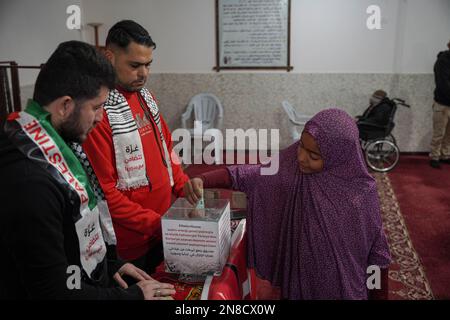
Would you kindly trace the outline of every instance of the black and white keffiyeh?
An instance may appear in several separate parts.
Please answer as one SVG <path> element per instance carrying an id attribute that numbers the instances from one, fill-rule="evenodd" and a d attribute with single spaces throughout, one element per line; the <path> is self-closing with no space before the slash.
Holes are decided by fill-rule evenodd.
<path id="1" fill-rule="evenodd" d="M 144 154 L 141 140 L 136 122 L 126 99 L 117 89 L 110 91 L 109 95 L 104 107 L 112 130 L 116 164 L 118 175 L 117 188 L 120 190 L 127 190 L 149 185 L 149 180 L 146 173 L 146 167 Z M 159 110 L 155 101 L 149 91 L 144 87 L 140 92 L 153 119 L 158 128 L 161 141 L 163 155 L 170 181 L 172 187 L 174 184 L 170 155 L 162 129 Z"/>

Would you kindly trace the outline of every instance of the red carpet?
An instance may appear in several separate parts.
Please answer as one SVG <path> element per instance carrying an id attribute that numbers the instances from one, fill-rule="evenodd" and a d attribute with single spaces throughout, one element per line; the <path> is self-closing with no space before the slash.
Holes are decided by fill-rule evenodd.
<path id="1" fill-rule="evenodd" d="M 392 260 L 389 270 L 388 300 L 428 300 L 433 299 L 433 295 L 421 261 L 417 252 L 411 240 L 405 220 L 401 212 L 399 204 L 388 175 L 379 173 L 372 173 L 377 182 L 377 187 L 379 196 L 384 230 L 386 234 L 390 249 Z"/>
<path id="2" fill-rule="evenodd" d="M 402 155 L 397 167 L 388 174 L 397 199 L 413 245 L 421 262 L 435 299 L 450 299 L 450 165 L 444 163 L 440 170 L 431 168 L 428 163 L 429 159 L 425 156 L 406 156 Z"/>

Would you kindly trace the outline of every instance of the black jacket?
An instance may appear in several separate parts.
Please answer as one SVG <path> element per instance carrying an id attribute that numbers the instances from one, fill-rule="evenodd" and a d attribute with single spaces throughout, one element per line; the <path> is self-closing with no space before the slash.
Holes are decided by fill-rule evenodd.
<path id="1" fill-rule="evenodd" d="M 69 265 L 81 266 L 79 244 L 71 214 L 75 208 L 64 190 L 49 173 L 27 158 L 11 144 L 3 132 L 0 132 L 0 261 L 0 299 L 143 299 L 142 290 L 135 284 L 125 290 L 116 286 L 112 276 L 124 263 L 117 260 L 114 247 L 108 247 L 107 256 L 96 270 L 98 276 L 95 282 L 86 276 L 82 276 L 81 289 L 68 290 L 67 279 L 74 273 L 66 273 Z"/>
<path id="2" fill-rule="evenodd" d="M 371 106 L 367 108 L 363 115 L 358 119 L 358 123 L 374 124 L 381 126 L 387 126 L 389 123 L 391 115 L 393 111 L 394 106 L 392 102 L 389 98 L 383 98 L 378 104 Z"/>
<path id="3" fill-rule="evenodd" d="M 434 92 L 434 100 L 438 103 L 442 105 L 450 107 L 450 50 L 449 50 L 438 53 L 438 58 L 434 66 L 434 70 L 435 78 L 436 88 Z"/>

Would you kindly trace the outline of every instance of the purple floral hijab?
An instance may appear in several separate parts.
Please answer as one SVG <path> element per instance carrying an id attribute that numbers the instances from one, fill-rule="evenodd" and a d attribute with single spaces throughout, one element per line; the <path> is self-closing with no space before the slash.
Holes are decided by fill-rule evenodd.
<path id="1" fill-rule="evenodd" d="M 260 165 L 233 166 L 229 168 L 233 183 L 233 187 L 246 193 L 248 197 L 248 265 L 254 267 L 259 276 L 270 281 L 273 285 L 281 287 L 282 298 L 295 299 L 367 299 L 366 274 L 368 265 L 377 265 L 381 268 L 389 267 L 390 255 L 385 235 L 382 228 L 380 209 L 375 180 L 369 174 L 360 148 L 358 130 L 353 119 L 344 111 L 337 109 L 326 109 L 317 114 L 305 125 L 305 130 L 313 136 L 317 143 L 324 159 L 324 168 L 322 172 L 311 174 L 302 174 L 298 166 L 297 157 L 298 142 L 279 153 L 280 166 L 277 175 L 260 175 Z"/>

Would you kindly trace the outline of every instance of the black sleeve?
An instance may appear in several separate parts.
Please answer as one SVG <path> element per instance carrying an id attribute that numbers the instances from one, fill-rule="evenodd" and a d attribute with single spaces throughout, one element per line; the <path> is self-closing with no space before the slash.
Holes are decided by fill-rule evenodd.
<path id="1" fill-rule="evenodd" d="M 5 233 L 2 236 L 2 240 L 9 249 L 13 267 L 17 268 L 20 284 L 26 291 L 26 296 L 32 299 L 143 299 L 143 294 L 138 286 L 131 286 L 125 290 L 119 287 L 111 288 L 97 287 L 81 282 L 81 288 L 70 290 L 67 285 L 68 278 L 71 274 L 66 273 L 69 265 L 66 252 L 63 213 L 65 209 L 64 197 L 59 188 L 49 180 L 39 177 L 13 184 L 7 191 L 11 198 L 6 206 L 6 228 L 2 228 Z M 20 202 L 11 200 L 20 198 Z"/>
<path id="2" fill-rule="evenodd" d="M 112 245 L 108 245 L 107 248 L 107 254 L 108 274 L 111 279 L 117 271 L 125 264 L 125 261 L 121 260 L 117 255 L 116 246 Z"/>
<path id="3" fill-rule="evenodd" d="M 440 57 L 437 61 L 434 69 L 436 85 L 439 90 L 439 94 L 444 101 L 450 101 L 450 58 L 446 59 Z"/>

